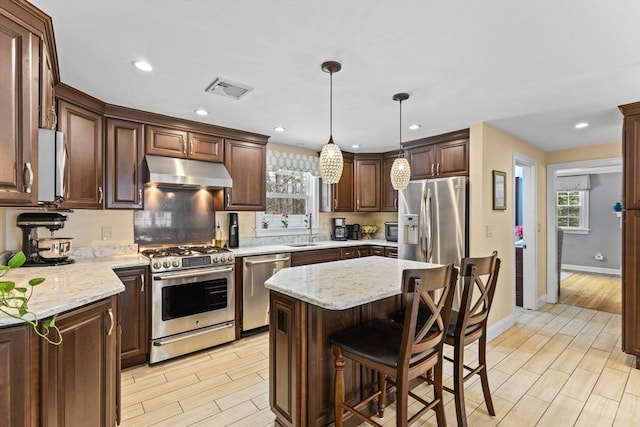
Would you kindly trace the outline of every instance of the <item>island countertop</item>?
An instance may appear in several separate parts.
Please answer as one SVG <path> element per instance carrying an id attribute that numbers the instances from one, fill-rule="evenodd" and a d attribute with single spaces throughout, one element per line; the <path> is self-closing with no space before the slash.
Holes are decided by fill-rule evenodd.
<path id="1" fill-rule="evenodd" d="M 36 286 L 29 304 L 29 310 L 41 319 L 97 301 L 124 291 L 124 286 L 115 273 L 114 269 L 148 265 L 148 260 L 136 254 L 131 255 L 84 259 L 79 259 L 73 264 L 58 266 L 36 267 L 24 267 L 12 270 L 0 280 L 14 281 L 17 286 L 26 286 L 29 279 L 39 277 L 46 278 L 43 283 Z M 0 312 L 0 327 L 23 322 Z"/>
<path id="2" fill-rule="evenodd" d="M 435 264 L 376 256 L 367 257 L 286 268 L 279 271 L 265 282 L 266 288 L 325 309 L 334 310 L 344 310 L 400 294 L 402 273 L 403 269 L 431 268 L 440 266 Z"/>

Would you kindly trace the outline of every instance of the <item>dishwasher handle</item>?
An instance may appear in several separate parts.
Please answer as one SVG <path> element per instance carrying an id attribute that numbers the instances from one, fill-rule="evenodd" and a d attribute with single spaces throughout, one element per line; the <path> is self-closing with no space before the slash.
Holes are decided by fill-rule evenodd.
<path id="1" fill-rule="evenodd" d="M 283 258 L 274 258 L 265 260 L 257 261 L 245 261 L 246 266 L 251 266 L 265 264 L 279 262 L 285 262 L 290 260 L 290 257 L 287 257 Z"/>

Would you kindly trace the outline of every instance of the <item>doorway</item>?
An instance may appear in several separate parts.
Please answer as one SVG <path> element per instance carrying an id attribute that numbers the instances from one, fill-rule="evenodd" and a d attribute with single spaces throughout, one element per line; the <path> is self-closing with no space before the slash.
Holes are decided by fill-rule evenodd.
<path id="1" fill-rule="evenodd" d="M 514 271 L 513 283 L 521 287 L 521 296 L 514 291 L 514 305 L 529 309 L 534 310 L 539 307 L 537 295 L 537 225 L 537 205 L 536 201 L 537 187 L 536 169 L 537 161 L 519 153 L 514 153 L 513 162 L 513 174 L 514 178 L 513 189 L 513 198 L 515 207 L 512 221 L 514 233 L 514 249 L 513 254 L 514 264 L 521 267 L 517 273 Z"/>

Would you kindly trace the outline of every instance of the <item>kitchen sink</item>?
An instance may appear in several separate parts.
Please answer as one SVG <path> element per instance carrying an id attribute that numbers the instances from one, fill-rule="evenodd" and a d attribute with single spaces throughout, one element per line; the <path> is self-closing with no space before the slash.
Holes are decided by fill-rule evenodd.
<path id="1" fill-rule="evenodd" d="M 316 243 L 291 243 L 293 244 L 288 244 L 285 246 L 292 247 L 302 247 L 315 246 L 319 245 Z"/>

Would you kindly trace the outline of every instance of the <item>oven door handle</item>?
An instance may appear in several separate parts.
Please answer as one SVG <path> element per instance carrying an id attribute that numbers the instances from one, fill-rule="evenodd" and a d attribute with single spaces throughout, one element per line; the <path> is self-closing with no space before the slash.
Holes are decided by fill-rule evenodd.
<path id="1" fill-rule="evenodd" d="M 172 338 L 162 339 L 153 341 L 153 346 L 159 346 L 168 345 L 174 343 L 179 342 L 186 339 L 190 339 L 197 336 L 207 334 L 215 331 L 229 328 L 234 326 L 234 322 L 230 321 L 220 325 L 204 329 L 200 331 L 191 333 L 185 336 L 181 336 Z"/>
<path id="2" fill-rule="evenodd" d="M 218 269 L 213 270 L 207 269 L 195 269 L 191 272 L 183 272 L 169 273 L 157 274 L 152 277 L 156 280 L 162 280 L 178 278 L 183 278 L 199 276 L 209 274 L 224 273 L 233 271 L 233 266 L 228 268 Z"/>

